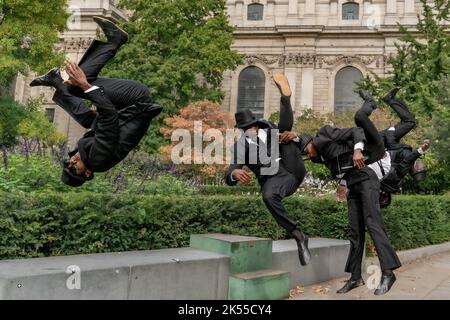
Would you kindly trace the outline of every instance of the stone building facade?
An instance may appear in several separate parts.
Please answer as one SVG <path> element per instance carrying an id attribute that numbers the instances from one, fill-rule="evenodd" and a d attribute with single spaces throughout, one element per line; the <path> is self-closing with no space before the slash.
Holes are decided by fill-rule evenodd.
<path id="1" fill-rule="evenodd" d="M 232 112 L 244 108 L 250 108 L 259 116 L 268 117 L 279 108 L 279 92 L 269 77 L 276 72 L 283 72 L 287 75 L 293 91 L 292 102 L 296 115 L 307 109 L 322 113 L 351 110 L 358 106 L 361 101 L 355 92 L 355 82 L 370 74 L 384 76 L 388 70 L 387 58 L 396 51 L 394 43 L 399 37 L 397 22 L 414 28 L 421 6 L 420 1 L 408 0 L 259 0 L 228 0 L 227 5 L 231 23 L 236 27 L 234 49 L 245 55 L 245 64 L 226 74 L 223 86 L 225 97 L 223 108 Z"/>

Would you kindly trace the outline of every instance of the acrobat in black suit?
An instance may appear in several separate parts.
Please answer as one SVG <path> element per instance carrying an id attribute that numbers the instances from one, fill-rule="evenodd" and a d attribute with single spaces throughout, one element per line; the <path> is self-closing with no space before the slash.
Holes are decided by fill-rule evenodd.
<path id="1" fill-rule="evenodd" d="M 235 185 L 239 182 L 248 184 L 252 178 L 243 168 L 245 164 L 256 176 L 260 185 L 263 199 L 266 206 L 276 220 L 278 224 L 287 230 L 297 242 L 300 262 L 303 265 L 308 265 L 310 258 L 310 253 L 308 247 L 308 237 L 299 230 L 297 223 L 289 217 L 282 203 L 282 199 L 293 194 L 302 182 L 306 173 L 299 148 L 293 142 L 285 144 L 279 144 L 278 133 L 289 132 L 293 127 L 293 113 L 290 101 L 291 92 L 287 78 L 281 74 L 276 74 L 273 78 L 281 93 L 280 112 L 280 121 L 278 126 L 270 121 L 256 119 L 249 109 L 235 113 L 237 127 L 245 132 L 232 147 L 232 162 L 226 174 L 226 183 L 231 186 Z"/>
<path id="2" fill-rule="evenodd" d="M 391 200 L 391 193 L 395 193 L 399 190 L 401 182 L 409 172 L 412 174 L 415 181 L 422 181 L 425 177 L 425 169 L 421 164 L 416 162 L 431 146 L 430 140 L 425 139 L 420 147 L 415 150 L 409 145 L 400 142 L 403 137 L 416 127 L 416 122 L 414 117 L 409 110 L 405 102 L 395 97 L 400 88 L 395 88 L 384 96 L 382 100 L 392 108 L 399 117 L 401 122 L 380 132 L 383 139 L 386 150 L 389 154 L 390 160 L 390 168 L 384 168 L 381 180 L 381 195 L 380 199 L 383 207 L 389 205 Z"/>
<path id="3" fill-rule="evenodd" d="M 367 228 L 372 238 L 380 261 L 380 265 L 383 272 L 380 284 L 375 291 L 376 296 L 389 291 L 396 279 L 392 271 L 402 266 L 388 238 L 380 209 L 379 200 L 380 181 L 374 170 L 368 166 L 383 158 L 385 151 L 383 139 L 369 117 L 378 104 L 363 90 L 360 94 L 365 101 L 363 105 L 355 114 L 355 122 L 357 127 L 345 129 L 341 129 L 328 126 L 321 128 L 315 137 L 302 137 L 306 144 L 299 145 L 302 150 L 313 162 L 324 164 L 336 178 L 346 180 L 349 191 L 347 196 L 349 223 L 349 230 L 350 250 L 345 271 L 353 274 L 344 287 L 337 292 L 344 293 L 364 284 L 361 273 L 361 269 L 365 240 L 365 228 Z"/>
<path id="4" fill-rule="evenodd" d="M 100 17 L 93 17 L 97 24 L 101 27 L 107 38 L 107 43 L 95 40 L 86 52 L 78 65 L 66 61 L 66 70 L 70 77 L 68 81 L 63 82 L 59 69 L 55 68 L 45 75 L 31 81 L 30 86 L 51 86 L 57 89 L 52 99 L 67 112 L 80 124 L 87 129 L 91 129 L 78 141 L 76 149 L 69 153 L 70 159 L 65 161 L 61 180 L 69 186 L 80 187 L 84 182 L 93 178 L 95 172 L 103 172 L 108 170 L 124 159 L 132 149 L 136 147 L 148 129 L 152 119 L 160 113 L 162 108 L 156 104 L 152 104 L 150 92 L 145 85 L 137 81 L 106 78 L 99 78 L 98 74 L 107 62 L 115 55 L 117 51 L 128 39 L 127 33 L 108 20 Z M 83 99 L 91 100 L 94 108 L 89 108 Z"/>

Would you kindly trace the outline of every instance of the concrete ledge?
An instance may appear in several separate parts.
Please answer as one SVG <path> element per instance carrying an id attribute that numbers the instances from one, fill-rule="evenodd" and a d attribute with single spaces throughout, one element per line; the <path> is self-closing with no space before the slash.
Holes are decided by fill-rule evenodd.
<path id="1" fill-rule="evenodd" d="M 450 250 L 450 242 L 434 245 L 407 250 L 402 251 L 398 251 L 397 254 L 402 264 L 408 264 L 420 259 L 426 258 L 437 254 L 446 252 Z M 371 257 L 366 259 L 366 267 L 372 264 L 379 265 L 379 261 L 377 257 Z"/>
<path id="2" fill-rule="evenodd" d="M 344 270 L 350 246 L 350 241 L 319 238 L 312 238 L 308 241 L 311 254 L 311 262 L 306 266 L 301 266 L 299 261 L 297 245 L 295 240 L 282 240 L 273 242 L 273 269 L 284 270 L 289 271 L 291 275 L 291 280 L 290 284 L 291 288 L 318 283 L 341 277 L 345 275 Z"/>
<path id="3" fill-rule="evenodd" d="M 0 299 L 70 299 L 74 300 L 85 299 L 184 299 L 189 300 L 228 299 L 228 294 L 230 271 L 230 256 L 191 248 L 157 250 L 103 254 L 97 254 L 0 261 Z M 295 240 L 273 241 L 272 269 L 282 270 L 290 273 L 290 288 L 325 281 L 342 276 L 349 248 L 348 241 L 315 238 L 310 240 L 312 259 L 310 265 L 302 267 L 299 262 Z M 68 290 L 67 279 L 76 276 L 65 272 L 69 266 L 76 266 L 80 268 L 81 289 Z"/>
<path id="4" fill-rule="evenodd" d="M 187 248 L 103 254 L 98 254 L 0 261 L 0 299 L 203 299 L 227 299 L 229 270 L 229 260 L 228 256 Z M 71 275 L 66 273 L 66 268 L 74 264 L 81 269 L 81 289 L 68 290 L 66 282 Z"/>

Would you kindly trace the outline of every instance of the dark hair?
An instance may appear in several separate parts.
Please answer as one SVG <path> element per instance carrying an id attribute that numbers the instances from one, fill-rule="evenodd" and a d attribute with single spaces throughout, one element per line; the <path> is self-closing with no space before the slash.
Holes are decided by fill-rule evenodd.
<path id="1" fill-rule="evenodd" d="M 93 179 L 94 175 L 92 173 L 92 175 L 88 177 L 83 174 L 80 174 L 82 175 L 76 173 L 76 169 L 74 167 L 70 165 L 70 163 L 67 159 L 62 161 L 63 169 L 61 177 L 61 181 L 67 185 L 74 187 L 78 187 L 82 185 L 85 182 Z"/>

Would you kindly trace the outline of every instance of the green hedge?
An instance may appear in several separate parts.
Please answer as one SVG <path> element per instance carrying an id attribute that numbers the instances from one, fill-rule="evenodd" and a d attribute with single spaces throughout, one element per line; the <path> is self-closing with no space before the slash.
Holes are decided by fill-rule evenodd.
<path id="1" fill-rule="evenodd" d="M 154 249 L 188 246 L 189 235 L 195 233 L 217 232 L 268 237 L 275 239 L 282 239 L 287 236 L 282 229 L 278 227 L 258 196 L 186 196 L 180 197 L 142 196 L 84 193 L 40 194 L 31 195 L 8 193 L 0 193 L 2 200 L 0 211 L 0 259 L 90 253 Z M 391 207 L 384 212 L 389 235 L 396 249 L 406 249 L 450 240 L 450 197 L 440 196 L 396 196 Z M 346 239 L 347 221 L 346 206 L 338 203 L 332 198 L 316 198 L 295 196 L 286 200 L 285 204 L 294 219 L 300 222 L 302 229 L 311 236 L 316 236 Z"/>
<path id="2" fill-rule="evenodd" d="M 198 193 L 202 195 L 248 195 L 259 195 L 260 191 L 260 186 L 247 186 L 239 184 L 232 187 L 225 185 L 204 185 L 198 187 Z"/>

